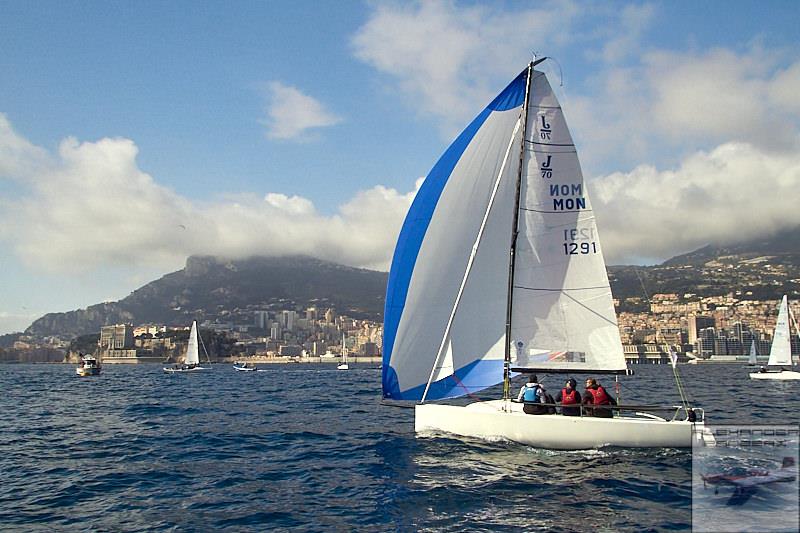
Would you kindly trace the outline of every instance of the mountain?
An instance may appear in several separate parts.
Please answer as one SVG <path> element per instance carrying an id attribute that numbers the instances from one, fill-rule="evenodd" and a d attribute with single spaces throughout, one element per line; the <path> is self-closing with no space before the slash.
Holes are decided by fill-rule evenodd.
<path id="1" fill-rule="evenodd" d="M 94 305 L 82 310 L 48 314 L 35 321 L 24 333 L 35 337 L 56 336 L 64 338 L 99 332 L 101 326 L 125 322 L 139 324 L 143 323 L 188 324 L 193 320 L 215 319 L 239 324 L 252 323 L 255 310 L 277 310 L 314 305 L 322 309 L 333 306 L 339 313 L 358 318 L 382 319 L 387 273 L 348 267 L 303 256 L 281 257 L 255 257 L 243 260 L 228 260 L 205 256 L 188 258 L 184 269 L 167 275 L 138 289 L 120 301 Z M 619 311 L 644 310 L 647 306 L 647 296 L 658 293 L 694 294 L 698 296 L 714 296 L 732 294 L 741 299 L 778 299 L 785 293 L 793 299 L 800 297 L 800 227 L 773 236 L 733 245 L 710 245 L 653 266 L 612 266 L 608 268 L 613 295 L 620 301 Z"/>
<path id="2" fill-rule="evenodd" d="M 709 245 L 686 254 L 680 255 L 654 266 L 613 266 L 608 269 L 614 296 L 622 301 L 618 310 L 642 310 L 646 305 L 646 296 L 658 293 L 694 294 L 700 296 L 717 296 L 731 294 L 741 300 L 776 300 L 786 293 L 792 299 L 800 298 L 800 227 L 779 232 L 769 237 L 755 239 L 744 243 Z M 639 298 L 640 302 L 626 305 L 623 300 Z"/>
<path id="3" fill-rule="evenodd" d="M 188 258 L 184 269 L 169 274 L 138 289 L 120 301 L 94 305 L 85 309 L 45 315 L 31 324 L 24 334 L 40 337 L 55 335 L 63 338 L 99 332 L 101 326 L 125 322 L 137 324 L 145 323 L 186 324 L 207 318 L 252 323 L 255 310 L 276 310 L 315 305 L 323 309 L 334 307 L 338 313 L 357 318 L 380 319 L 382 315 L 387 273 L 349 267 L 304 256 L 276 257 L 253 257 L 242 260 L 229 260 L 206 256 L 193 256 Z"/>
<path id="4" fill-rule="evenodd" d="M 728 258 L 735 258 L 745 260 L 754 259 L 760 256 L 772 256 L 771 261 L 796 267 L 800 264 L 800 227 L 783 230 L 771 236 L 760 238 L 737 244 L 715 245 L 708 245 L 692 252 L 674 257 L 664 262 L 661 266 L 683 266 L 688 265 L 701 266 L 710 261 Z"/>

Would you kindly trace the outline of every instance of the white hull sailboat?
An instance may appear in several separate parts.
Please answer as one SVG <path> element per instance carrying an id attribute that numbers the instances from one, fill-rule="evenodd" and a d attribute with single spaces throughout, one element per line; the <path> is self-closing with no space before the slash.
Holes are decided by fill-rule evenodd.
<path id="1" fill-rule="evenodd" d="M 345 336 L 343 333 L 342 338 L 342 347 L 341 362 L 337 366 L 337 370 L 349 370 L 349 367 L 347 359 L 347 351 L 345 341 Z"/>
<path id="2" fill-rule="evenodd" d="M 200 372 L 210 370 L 210 368 L 200 366 L 199 353 L 199 346 L 202 341 L 198 334 L 197 327 L 197 322 L 193 321 L 188 341 L 184 364 L 171 367 L 163 367 L 165 373 L 183 373 Z M 206 354 L 206 358 L 210 361 L 208 354 L 203 346 L 204 351 Z"/>
<path id="3" fill-rule="evenodd" d="M 471 403 L 465 407 L 439 404 L 424 404 L 415 406 L 415 432 L 423 434 L 441 432 L 492 440 L 505 439 L 538 448 L 569 450 L 596 448 L 607 446 L 630 447 L 687 447 L 691 445 L 693 429 L 697 425 L 687 421 L 668 421 L 653 415 L 633 417 L 602 418 L 565 416 L 557 414 L 543 415 L 527 415 L 522 410 L 522 404 L 500 400 Z M 707 439 L 711 436 L 706 434 L 702 437 Z"/>
<path id="4" fill-rule="evenodd" d="M 792 370 L 790 315 L 787 298 L 785 294 L 780 302 L 778 317 L 771 346 L 769 359 L 766 367 L 762 367 L 760 371 L 748 374 L 751 379 L 766 380 L 800 380 L 800 372 Z"/>
<path id="5" fill-rule="evenodd" d="M 557 449 L 581 449 L 605 446 L 644 447 L 690 447 L 695 435 L 705 435 L 702 410 L 688 407 L 675 369 L 682 401 L 671 420 L 628 406 L 617 406 L 614 418 L 524 414 L 522 404 L 511 400 L 510 379 L 512 373 L 626 374 L 627 370 L 596 225 L 574 146 L 561 109 L 544 73 L 533 69 L 541 60 L 531 63 L 453 142 L 428 175 L 408 212 L 395 249 L 387 289 L 384 330 L 382 377 L 383 397 L 388 400 L 415 401 L 415 430 L 421 434 L 442 432 L 469 437 L 510 440 L 537 447 Z M 471 394 L 503 382 L 503 398 L 460 406 L 429 402 Z"/>

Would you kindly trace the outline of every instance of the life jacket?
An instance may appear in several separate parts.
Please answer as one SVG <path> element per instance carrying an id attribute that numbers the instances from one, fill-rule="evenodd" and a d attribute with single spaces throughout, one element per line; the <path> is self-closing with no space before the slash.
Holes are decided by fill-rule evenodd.
<path id="1" fill-rule="evenodd" d="M 561 400 L 562 405 L 568 405 L 577 403 L 576 396 L 576 390 L 572 388 L 570 393 L 567 388 L 562 388 L 561 394 L 562 402 Z"/>
<path id="2" fill-rule="evenodd" d="M 533 386 L 526 384 L 525 386 L 526 388 L 523 394 L 523 400 L 526 402 L 540 402 L 539 393 L 539 388 L 538 384 Z"/>
<path id="3" fill-rule="evenodd" d="M 609 397 L 606 392 L 602 386 L 598 386 L 597 389 L 592 390 L 592 397 L 594 405 L 607 405 L 611 403 Z"/>

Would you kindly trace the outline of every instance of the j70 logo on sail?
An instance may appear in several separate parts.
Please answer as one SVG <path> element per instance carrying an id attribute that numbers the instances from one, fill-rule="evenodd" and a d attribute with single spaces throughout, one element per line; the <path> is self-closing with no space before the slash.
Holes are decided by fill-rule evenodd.
<path id="1" fill-rule="evenodd" d="M 551 179 L 553 174 L 553 169 L 551 160 L 553 155 L 548 155 L 546 161 L 541 164 L 540 170 L 542 178 L 547 179 Z"/>
<path id="2" fill-rule="evenodd" d="M 543 115 L 541 115 L 541 126 L 540 130 L 539 135 L 542 140 L 551 140 L 551 131 L 552 133 L 551 125 L 546 121 L 546 117 Z"/>

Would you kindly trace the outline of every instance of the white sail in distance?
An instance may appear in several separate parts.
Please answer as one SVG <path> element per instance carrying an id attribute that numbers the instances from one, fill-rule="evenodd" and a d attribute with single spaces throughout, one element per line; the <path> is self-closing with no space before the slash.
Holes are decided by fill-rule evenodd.
<path id="1" fill-rule="evenodd" d="M 190 365 L 198 365 L 199 363 L 198 336 L 197 325 L 196 321 L 193 321 L 187 347 L 185 360 L 185 364 Z"/>
<path id="2" fill-rule="evenodd" d="M 780 304 L 778 317 L 774 333 L 768 362 L 768 366 L 791 366 L 791 347 L 790 338 L 789 317 L 787 296 L 784 295 Z"/>

